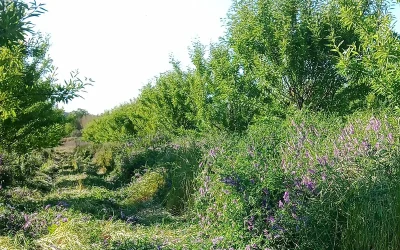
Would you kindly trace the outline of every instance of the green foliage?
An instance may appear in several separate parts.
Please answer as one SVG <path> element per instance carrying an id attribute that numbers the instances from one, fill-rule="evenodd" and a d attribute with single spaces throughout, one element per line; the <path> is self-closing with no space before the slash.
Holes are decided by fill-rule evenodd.
<path id="1" fill-rule="evenodd" d="M 398 118 L 387 113 L 376 115 L 366 112 L 343 118 L 304 113 L 294 113 L 286 122 L 272 120 L 267 123 L 252 126 L 248 135 L 240 138 L 227 138 L 210 149 L 209 154 L 203 159 L 202 174 L 197 178 L 198 182 L 194 214 L 203 228 L 203 233 L 214 240 L 204 242 L 219 248 L 227 248 L 232 247 L 241 249 L 253 245 L 259 248 L 294 249 L 364 249 L 372 247 L 379 249 L 396 249 L 399 245 L 399 212 L 398 185 L 400 176 L 397 167 L 399 162 L 398 125 Z"/>
<path id="2" fill-rule="evenodd" d="M 81 136 L 81 132 L 86 125 L 97 116 L 90 115 L 86 110 L 82 109 L 78 109 L 69 113 L 68 113 L 66 118 L 68 122 L 65 126 L 66 133 L 71 136 L 73 137 L 77 137 Z"/>
<path id="3" fill-rule="evenodd" d="M 340 1 L 301 1 L 285 0 L 279 1 L 259 0 L 237 1 L 232 8 L 228 20 L 228 37 L 229 45 L 237 56 L 242 59 L 243 71 L 247 74 L 255 74 L 257 78 L 257 84 L 275 99 L 294 104 L 300 109 L 305 106 L 315 110 L 343 111 L 365 105 L 365 99 L 371 90 L 377 95 L 394 100 L 394 87 L 398 77 L 395 68 L 398 62 L 399 40 L 394 34 L 390 25 L 392 17 L 388 12 L 391 2 L 369 1 L 371 2 L 359 1 L 346 2 Z"/>
<path id="4" fill-rule="evenodd" d="M 48 39 L 36 34 L 24 41 L 24 34 L 31 30 L 28 18 L 42 14 L 42 5 L 0 0 L 0 134 L 0 146 L 3 151 L 12 151 L 1 156 L 0 171 L 0 235 L 0 243 L 8 248 L 35 249 L 296 249 L 400 249 L 400 174 L 398 167 L 400 160 L 400 122 L 397 116 L 399 102 L 399 36 L 394 33 L 391 26 L 390 1 L 247 0 L 235 1 L 227 19 L 227 34 L 218 43 L 207 46 L 195 42 L 189 52 L 193 66 L 183 70 L 178 61 L 171 58 L 171 70 L 160 74 L 144 87 L 137 98 L 91 120 L 86 111 L 78 110 L 65 117 L 55 104 L 76 97 L 86 84 L 74 75 L 67 85 L 57 85 L 51 61 L 47 56 Z M 70 130 L 82 131 L 85 141 L 46 151 L 29 150 L 54 145 L 65 132 L 66 121 Z"/>
<path id="5" fill-rule="evenodd" d="M 55 69 L 51 60 L 47 55 L 49 40 L 32 31 L 32 25 L 29 19 L 41 15 L 45 10 L 41 4 L 38 5 L 34 2 L 28 5 L 22 1 L 9 1 L 1 0 L 0 5 L 0 30 L 1 34 L 0 45 L 0 80 L 1 84 L 0 91 L 0 148 L 7 151 L 16 150 L 20 152 L 26 152 L 33 149 L 55 145 L 64 134 L 63 125 L 65 121 L 62 111 L 56 108 L 56 104 L 60 102 L 67 102 L 74 98 L 79 96 L 79 91 L 83 90 L 87 83 L 78 78 L 78 73 L 71 73 L 71 79 L 63 85 L 56 83 Z M 26 37 L 30 32 L 30 38 Z"/>
<path id="6" fill-rule="evenodd" d="M 97 150 L 93 157 L 93 163 L 97 166 L 104 172 L 112 170 L 112 168 L 114 164 L 114 158 L 115 156 L 113 152 L 113 148 L 109 145 L 104 145 L 98 150 Z"/>
<path id="7" fill-rule="evenodd" d="M 400 41 L 399 37 L 393 30 L 392 23 L 395 17 L 391 14 L 391 10 L 397 1 L 373 1 L 369 2 L 361 1 L 344 2 L 338 1 L 333 1 L 330 7 L 331 11 L 335 16 L 331 17 L 336 22 L 340 22 L 344 29 L 352 32 L 354 37 L 358 37 L 357 42 L 349 43 L 343 43 L 343 37 L 334 29 L 330 37 L 333 49 L 339 59 L 337 66 L 342 76 L 346 78 L 349 86 L 353 89 L 362 86 L 371 90 L 369 104 L 373 106 L 384 105 L 398 106 L 399 102 L 399 88 L 400 76 L 398 71 L 400 54 Z"/>

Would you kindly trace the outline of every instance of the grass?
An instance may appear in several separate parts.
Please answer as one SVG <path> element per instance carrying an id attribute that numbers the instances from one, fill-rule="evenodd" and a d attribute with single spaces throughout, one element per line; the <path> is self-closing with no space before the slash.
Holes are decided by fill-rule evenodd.
<path id="1" fill-rule="evenodd" d="M 107 175 L 96 171 L 84 171 L 92 167 L 93 159 L 76 156 L 69 143 L 65 148 L 57 148 L 48 159 L 43 159 L 43 164 L 33 176 L 34 180 L 29 184 L 46 181 L 49 188 L 43 188 L 36 185 L 14 185 L 0 190 L 0 195 L 5 198 L 0 203 L 0 221 L 5 229 L 1 234 L 0 241 L 0 249 L 155 249 L 159 248 L 168 249 L 176 249 L 177 244 L 183 246 L 190 245 L 192 236 L 199 230 L 193 226 L 187 227 L 185 223 L 185 217 L 173 215 L 162 204 L 162 199 L 157 198 L 160 189 L 165 186 L 166 176 L 161 167 L 153 167 L 154 171 L 143 171 L 126 184 L 118 184 L 107 180 Z M 78 158 L 81 165 L 78 169 L 72 159 Z M 106 162 L 108 168 L 112 167 L 103 156 L 102 163 Z M 94 155 L 98 159 L 104 150 Z"/>
<path id="2" fill-rule="evenodd" d="M 356 114 L 344 121 L 333 118 L 301 114 L 283 122 L 252 125 L 247 135 L 218 135 L 210 137 L 192 138 L 179 137 L 173 142 L 146 148 L 112 145 L 84 145 L 74 150 L 52 150 L 44 158 L 38 154 L 25 159 L 25 166 L 32 164 L 31 177 L 24 182 L 17 182 L 0 190 L 0 246 L 4 249 L 251 249 L 372 249 L 379 250 L 400 249 L 400 181 L 398 168 L 400 151 L 398 119 L 394 117 L 376 117 L 369 114 Z"/>

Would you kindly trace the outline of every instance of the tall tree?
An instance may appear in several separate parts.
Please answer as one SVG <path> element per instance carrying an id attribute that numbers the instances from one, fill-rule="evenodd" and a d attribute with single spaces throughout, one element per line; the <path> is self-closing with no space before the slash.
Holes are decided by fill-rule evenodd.
<path id="1" fill-rule="evenodd" d="M 18 0 L 14 1 L 0 0 L 0 131 L 0 149 L 9 151 L 14 150 L 22 152 L 37 148 L 55 145 L 64 134 L 65 117 L 62 111 L 58 109 L 56 105 L 61 102 L 67 102 L 74 98 L 79 96 L 79 91 L 83 90 L 86 85 L 90 84 L 88 78 L 84 81 L 79 78 L 77 73 L 71 73 L 71 79 L 63 84 L 57 83 L 55 68 L 47 54 L 49 46 L 48 39 L 34 32 L 30 19 L 39 16 L 45 12 L 44 6 L 35 2 L 29 4 Z"/>
<path id="2" fill-rule="evenodd" d="M 393 57 L 397 53 L 398 48 L 390 30 L 390 17 L 387 11 L 387 1 L 368 1 L 360 0 L 348 1 L 334 0 L 330 1 L 310 0 L 242 0 L 234 3 L 228 18 L 228 36 L 229 43 L 234 53 L 244 59 L 243 68 L 248 72 L 255 72 L 258 76 L 258 84 L 277 99 L 296 105 L 300 110 L 305 106 L 315 110 L 330 110 L 354 102 L 361 101 L 373 90 L 387 94 L 387 88 L 379 88 L 378 81 L 386 81 L 387 77 L 383 78 L 375 77 L 376 83 L 372 84 L 366 79 L 379 72 L 381 77 L 386 70 L 388 65 L 382 65 L 384 61 L 392 62 L 396 61 L 397 56 Z M 391 75 L 397 74 L 392 70 Z M 364 72 L 369 71 L 369 75 Z"/>

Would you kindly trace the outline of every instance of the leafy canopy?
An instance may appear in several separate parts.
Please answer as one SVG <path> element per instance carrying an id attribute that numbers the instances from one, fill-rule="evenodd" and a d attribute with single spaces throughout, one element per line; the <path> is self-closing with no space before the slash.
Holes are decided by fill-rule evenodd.
<path id="1" fill-rule="evenodd" d="M 14 1 L 0 0 L 0 149 L 8 151 L 15 150 L 21 152 L 25 152 L 32 149 L 55 145 L 64 134 L 63 125 L 65 121 L 63 111 L 58 109 L 56 105 L 61 102 L 66 103 L 74 98 L 79 97 L 79 93 L 90 83 L 90 79 L 81 80 L 78 76 L 78 72 L 71 73 L 71 79 L 63 84 L 57 83 L 55 68 L 47 54 L 49 46 L 49 39 L 33 31 L 33 26 L 30 20 L 34 17 L 38 17 L 46 11 L 43 5 L 33 2 L 28 4 L 23 1 Z"/>

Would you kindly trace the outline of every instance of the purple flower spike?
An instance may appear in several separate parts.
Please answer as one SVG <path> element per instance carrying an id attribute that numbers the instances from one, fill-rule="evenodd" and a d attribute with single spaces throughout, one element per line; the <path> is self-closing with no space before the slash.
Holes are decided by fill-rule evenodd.
<path id="1" fill-rule="evenodd" d="M 317 158 L 317 159 L 319 163 L 319 164 L 323 166 L 328 165 L 328 158 L 325 154 L 325 156 Z"/>
<path id="2" fill-rule="evenodd" d="M 392 143 L 393 145 L 394 141 L 392 133 L 389 133 L 388 136 L 388 140 L 391 145 Z"/>
<path id="3" fill-rule="evenodd" d="M 275 218 L 272 216 L 271 215 L 268 219 L 268 221 L 270 224 L 274 224 L 275 222 Z"/>
<path id="4" fill-rule="evenodd" d="M 282 201 L 280 199 L 278 205 L 279 208 L 283 208 L 284 205 Z"/>
<path id="5" fill-rule="evenodd" d="M 285 202 L 285 203 L 289 203 L 290 201 L 289 192 L 287 191 L 285 191 L 283 198 Z"/>

